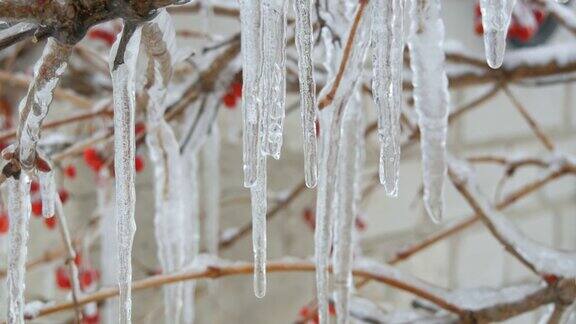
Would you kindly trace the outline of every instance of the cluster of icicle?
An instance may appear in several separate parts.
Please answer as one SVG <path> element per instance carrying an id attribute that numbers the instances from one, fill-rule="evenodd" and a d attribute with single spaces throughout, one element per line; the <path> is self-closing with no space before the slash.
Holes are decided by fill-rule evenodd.
<path id="1" fill-rule="evenodd" d="M 319 30 L 323 51 L 322 58 L 328 81 L 320 96 L 324 96 L 335 87 L 331 103 L 317 115 L 314 70 L 314 36 L 312 26 L 315 16 L 312 0 L 294 0 L 295 34 L 298 62 L 306 185 L 311 188 L 318 186 L 315 237 L 317 291 L 320 322 L 328 322 L 328 272 L 331 250 L 333 246 L 334 297 L 339 323 L 348 322 L 348 303 L 351 287 L 351 265 L 354 236 L 353 230 L 363 158 L 363 116 L 360 94 L 363 68 L 368 51 L 372 51 L 372 90 L 377 109 L 380 150 L 380 179 L 388 195 L 397 197 L 400 159 L 400 117 L 402 106 L 405 0 L 368 0 L 356 2 L 320 2 L 318 12 L 332 27 Z M 202 154 L 206 186 L 207 250 L 215 255 L 218 251 L 218 183 L 219 136 L 217 126 L 211 126 L 219 103 L 219 92 L 204 99 L 202 113 L 196 108 L 190 115 L 195 128 L 181 144 L 164 118 L 167 90 L 175 60 L 175 32 L 170 16 L 162 9 L 154 20 L 140 24 L 127 21 L 110 54 L 110 64 L 114 93 L 115 196 L 114 217 L 105 219 L 104 224 L 116 224 L 116 240 L 107 240 L 102 249 L 118 249 L 118 270 L 106 274 L 106 280 L 117 280 L 120 288 L 118 304 L 120 323 L 131 323 L 131 249 L 136 228 L 135 219 L 134 157 L 135 153 L 134 122 L 137 59 L 142 43 L 148 62 L 146 82 L 148 129 L 147 143 L 154 166 L 156 203 L 155 230 L 160 263 L 164 272 L 178 271 L 198 254 L 199 239 L 198 154 Z M 255 295 L 262 298 L 266 290 L 266 271 L 267 157 L 280 158 L 286 99 L 285 48 L 286 44 L 288 0 L 240 0 L 241 42 L 243 69 L 243 156 L 244 186 L 251 189 L 252 205 Z M 410 0 L 410 29 L 408 41 L 415 107 L 421 132 L 425 208 L 435 221 L 440 221 L 443 210 L 443 185 L 446 172 L 445 148 L 449 99 L 443 47 L 444 33 L 440 0 Z M 8 323 L 23 323 L 25 262 L 30 212 L 29 170 L 33 169 L 42 122 L 46 116 L 57 84 L 66 67 L 73 47 L 49 38 L 26 97 L 21 102 L 17 149 L 18 157 L 24 170 L 18 180 L 8 179 L 10 230 L 8 285 Z M 487 63 L 495 69 L 503 62 L 506 35 L 515 0 L 481 0 Z M 193 322 L 194 282 L 165 287 L 167 322 Z M 53 216 L 55 195 L 52 174 L 41 175 L 44 216 Z M 101 214 L 110 214 L 109 190 L 103 188 Z M 336 37 L 351 44 L 345 65 L 338 64 L 344 49 Z M 24 22 L 4 30 L 4 37 L 28 27 Z M 341 22 L 356 24 L 349 35 L 343 35 Z M 321 132 L 317 140 L 316 125 L 318 116 Z M 226 74 L 232 75 L 236 68 L 232 63 Z M 341 76 L 338 85 L 333 85 L 337 74 Z M 112 268 L 113 261 L 106 259 L 105 264 Z M 358 16 L 359 20 L 351 21 L 350 16 Z"/>

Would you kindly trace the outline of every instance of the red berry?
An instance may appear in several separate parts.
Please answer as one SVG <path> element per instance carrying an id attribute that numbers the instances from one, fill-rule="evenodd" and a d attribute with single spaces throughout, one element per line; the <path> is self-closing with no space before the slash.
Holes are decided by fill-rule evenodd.
<path id="1" fill-rule="evenodd" d="M 365 230 L 367 226 L 365 221 L 359 216 L 357 216 L 355 222 L 355 226 L 358 231 L 363 231 Z"/>
<path id="2" fill-rule="evenodd" d="M 57 224 L 57 218 L 54 216 L 49 218 L 44 218 L 44 223 L 47 228 L 51 230 L 55 229 L 55 228 Z"/>
<path id="3" fill-rule="evenodd" d="M 86 163 L 91 169 L 95 171 L 98 171 L 105 165 L 96 149 L 92 148 L 86 148 L 84 151 L 84 159 Z"/>
<path id="4" fill-rule="evenodd" d="M 534 33 L 534 31 L 532 28 L 523 26 L 520 26 L 518 29 L 518 33 L 516 36 L 520 41 L 524 42 L 528 42 L 532 37 Z"/>
<path id="5" fill-rule="evenodd" d="M 138 174 L 139 173 L 143 171 L 145 166 L 143 158 L 140 156 L 136 156 L 135 159 L 135 170 Z"/>
<path id="6" fill-rule="evenodd" d="M 222 99 L 225 106 L 226 107 L 230 109 L 233 109 L 236 105 L 237 97 L 232 93 L 227 93 Z"/>
<path id="7" fill-rule="evenodd" d="M 110 31 L 109 31 L 96 27 L 91 29 L 88 33 L 88 38 L 96 40 L 100 40 L 104 42 L 109 46 L 112 46 L 116 39 L 116 35 Z"/>
<path id="8" fill-rule="evenodd" d="M 30 185 L 30 191 L 33 193 L 38 192 L 40 187 L 38 182 L 34 181 L 32 181 Z"/>
<path id="9" fill-rule="evenodd" d="M 94 313 L 96 314 L 89 314 L 91 315 L 85 314 L 84 315 L 82 319 L 82 324 L 99 324 L 99 313 Z"/>
<path id="10" fill-rule="evenodd" d="M 0 234 L 5 234 L 8 232 L 9 228 L 9 218 L 7 214 L 3 212 L 3 213 L 0 214 Z"/>
<path id="11" fill-rule="evenodd" d="M 484 31 L 483 29 L 483 25 L 481 21 L 480 20 L 475 23 L 475 33 L 478 35 L 482 35 Z"/>
<path id="12" fill-rule="evenodd" d="M 32 202 L 31 206 L 32 212 L 34 216 L 41 216 L 42 214 L 42 202 L 41 200 L 37 200 L 33 202 Z"/>
<path id="13" fill-rule="evenodd" d="M 535 18 L 538 23 L 538 24 L 542 24 L 544 22 L 545 18 L 545 12 L 541 9 L 534 9 L 533 12 L 533 14 Z"/>
<path id="14" fill-rule="evenodd" d="M 302 318 L 307 318 L 310 314 L 310 310 L 307 306 L 303 306 L 299 311 L 299 316 Z"/>
<path id="15" fill-rule="evenodd" d="M 336 315 L 336 309 L 334 303 L 331 302 L 329 305 L 329 314 L 332 316 Z"/>
<path id="16" fill-rule="evenodd" d="M 303 216 L 305 222 L 308 226 L 310 229 L 314 230 L 315 228 L 315 213 L 310 208 L 306 208 L 304 211 L 302 216 Z"/>
<path id="17" fill-rule="evenodd" d="M 64 204 L 68 201 L 68 200 L 70 196 L 69 192 L 65 189 L 63 188 L 58 191 L 59 197 L 63 205 Z"/>
<path id="18" fill-rule="evenodd" d="M 61 266 L 57 268 L 56 273 L 56 280 L 57 286 L 61 289 L 70 289 L 71 287 L 71 282 L 68 273 L 67 269 L 63 266 Z"/>
<path id="19" fill-rule="evenodd" d="M 96 270 L 91 269 L 87 269 L 87 270 L 82 271 L 79 276 L 80 280 L 80 285 L 83 290 L 91 286 L 94 281 L 98 278 L 98 274 Z"/>
<path id="20" fill-rule="evenodd" d="M 73 165 L 68 165 L 64 170 L 64 175 L 69 178 L 73 179 L 76 177 L 77 173 L 76 167 Z"/>
<path id="21" fill-rule="evenodd" d="M 547 283 L 548 285 L 552 285 L 556 283 L 558 281 L 558 277 L 552 274 L 545 274 L 544 273 L 543 278 Z"/>
<path id="22" fill-rule="evenodd" d="M 145 132 L 146 131 L 146 127 L 145 123 L 141 122 L 137 122 L 135 126 L 135 134 L 138 135 L 139 135 Z"/>
<path id="23" fill-rule="evenodd" d="M 238 82 L 233 82 L 231 85 L 231 93 L 238 98 L 242 96 L 242 83 Z"/>
<path id="24" fill-rule="evenodd" d="M 74 260 L 74 264 L 75 262 L 76 266 L 80 266 L 80 265 L 82 261 L 82 257 L 80 252 L 76 252 Z"/>

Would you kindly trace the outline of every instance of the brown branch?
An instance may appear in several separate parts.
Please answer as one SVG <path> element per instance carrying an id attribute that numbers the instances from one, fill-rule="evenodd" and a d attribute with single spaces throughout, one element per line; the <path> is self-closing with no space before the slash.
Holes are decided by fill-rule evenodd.
<path id="1" fill-rule="evenodd" d="M 504 85 L 503 87 L 504 91 L 508 97 L 511 101 L 513 105 L 519 112 L 528 124 L 537 137 L 542 143 L 546 148 L 547 150 L 552 151 L 556 148 L 553 143 L 547 135 L 543 132 L 541 128 L 533 117 L 529 113 L 526 109 L 521 103 L 513 94 L 508 87 Z"/>
<path id="2" fill-rule="evenodd" d="M 357 30 L 363 15 L 368 4 L 369 0 L 360 0 L 359 5 L 349 32 L 347 41 L 346 42 L 339 68 L 331 88 L 329 92 L 325 96 L 319 100 L 318 107 L 321 110 L 332 103 L 337 92 L 340 84 L 344 75 L 345 70 L 352 51 Z"/>

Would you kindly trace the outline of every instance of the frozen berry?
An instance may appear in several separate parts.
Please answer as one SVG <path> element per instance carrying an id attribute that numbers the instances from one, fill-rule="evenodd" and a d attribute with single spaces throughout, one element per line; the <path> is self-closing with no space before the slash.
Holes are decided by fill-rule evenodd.
<path id="1" fill-rule="evenodd" d="M 64 175 L 69 178 L 73 179 L 76 177 L 77 173 L 76 167 L 73 165 L 68 165 L 64 170 Z"/>
<path id="2" fill-rule="evenodd" d="M 69 192 L 65 189 L 60 189 L 58 192 L 60 200 L 61 200 L 62 204 L 65 204 L 68 200 L 70 196 Z"/>
<path id="3" fill-rule="evenodd" d="M 84 290 L 92 285 L 94 281 L 98 279 L 98 274 L 96 270 L 90 269 L 89 269 L 82 271 L 80 274 L 80 285 L 83 290 Z"/>
<path id="4" fill-rule="evenodd" d="M 67 271 L 66 267 L 62 266 L 61 266 L 57 268 L 56 273 L 56 280 L 57 286 L 61 289 L 70 289 L 71 287 L 71 283 L 68 271 Z"/>
<path id="5" fill-rule="evenodd" d="M 138 135 L 145 133 L 146 127 L 145 123 L 141 122 L 139 122 L 135 124 L 135 134 Z"/>
<path id="6" fill-rule="evenodd" d="M 37 200 L 33 202 L 32 201 L 31 206 L 32 212 L 34 216 L 41 216 L 42 214 L 42 202 L 41 200 Z"/>
<path id="7" fill-rule="evenodd" d="M 237 98 L 242 96 L 242 83 L 238 82 L 233 82 L 231 85 L 231 93 Z"/>
<path id="8" fill-rule="evenodd" d="M 38 192 L 40 187 L 38 182 L 34 181 L 32 181 L 30 185 L 30 191 L 33 193 Z"/>
<path id="9" fill-rule="evenodd" d="M 116 35 L 112 32 L 101 28 L 92 28 L 88 33 L 88 37 L 91 39 L 95 40 L 99 40 L 105 42 L 107 46 L 112 46 L 116 39 Z"/>
<path id="10" fill-rule="evenodd" d="M 57 224 L 57 220 L 55 216 L 48 218 L 44 218 L 44 223 L 47 228 L 51 230 L 55 229 Z"/>
<path id="11" fill-rule="evenodd" d="M 140 156 L 136 156 L 135 159 L 135 170 L 138 174 L 139 173 L 143 171 L 145 166 L 143 158 Z"/>
<path id="12" fill-rule="evenodd" d="M 104 162 L 95 148 L 86 148 L 84 151 L 84 159 L 86 163 L 91 169 L 95 171 L 99 171 L 104 165 Z"/>
<path id="13" fill-rule="evenodd" d="M 4 213 L 0 213 L 0 236 L 1 234 L 5 234 L 8 232 L 9 228 L 9 218 L 7 214 L 3 212 Z"/>
<path id="14" fill-rule="evenodd" d="M 226 107 L 230 109 L 232 109 L 236 106 L 237 98 L 234 94 L 230 93 L 227 93 L 222 99 L 225 106 Z"/>

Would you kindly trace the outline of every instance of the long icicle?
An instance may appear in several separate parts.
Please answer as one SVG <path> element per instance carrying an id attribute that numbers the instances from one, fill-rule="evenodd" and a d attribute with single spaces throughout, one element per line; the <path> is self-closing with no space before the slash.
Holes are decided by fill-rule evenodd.
<path id="1" fill-rule="evenodd" d="M 258 86 L 260 99 L 263 107 L 264 135 L 262 147 L 262 151 L 267 155 L 271 156 L 275 159 L 279 159 L 283 140 L 283 126 L 285 114 L 286 84 L 285 52 L 286 40 L 286 9 L 288 0 L 262 0 L 261 11 L 261 63 L 261 68 Z"/>
<path id="2" fill-rule="evenodd" d="M 164 118 L 166 103 L 167 88 L 172 77 L 173 70 L 176 36 L 172 20 L 166 10 L 161 10 L 157 17 L 149 23 L 145 24 L 142 30 L 142 40 L 149 58 L 148 83 L 146 87 L 148 91 L 148 104 L 147 108 L 148 134 L 146 140 L 154 167 L 155 187 L 155 200 L 156 210 L 154 224 L 159 258 L 163 272 L 168 273 L 183 269 L 185 251 L 183 226 L 185 214 L 183 193 L 182 189 L 184 176 L 179 144 L 173 131 Z M 183 284 L 179 283 L 164 287 L 165 321 L 171 323 L 179 323 L 181 316 L 182 304 Z"/>
<path id="3" fill-rule="evenodd" d="M 424 186 L 424 205 L 429 216 L 436 222 L 441 221 L 443 210 L 443 191 L 447 168 L 446 163 L 446 144 L 449 104 L 448 82 L 445 67 L 445 56 L 443 47 L 444 37 L 444 26 L 441 17 L 441 0 L 412 0 L 411 17 L 411 30 L 409 41 L 411 68 L 413 72 L 414 100 L 418 117 L 418 121 L 422 136 L 421 144 Z"/>
<path id="4" fill-rule="evenodd" d="M 266 251 L 267 247 L 266 228 L 267 200 L 267 158 L 264 154 L 260 153 L 258 157 L 257 172 L 257 180 L 254 186 L 250 188 L 251 192 L 252 224 L 252 232 L 254 263 L 254 292 L 257 298 L 264 298 L 266 291 Z M 261 142 L 263 136 L 261 134 Z"/>
<path id="5" fill-rule="evenodd" d="M 356 215 L 357 192 L 356 187 L 359 168 L 355 165 L 359 162 L 358 156 L 360 149 L 359 132 L 362 112 L 361 108 L 362 100 L 357 89 L 348 105 L 342 123 L 338 164 L 337 173 L 337 192 L 338 197 L 335 217 L 333 261 L 334 283 L 334 297 L 336 309 L 337 323 L 349 323 L 349 302 L 351 291 L 352 275 L 353 237 Z"/>
<path id="6" fill-rule="evenodd" d="M 7 280 L 8 300 L 8 307 L 7 322 L 11 324 L 24 324 L 24 310 L 25 302 L 24 298 L 27 249 L 27 243 L 29 235 L 29 224 L 31 208 L 30 201 L 30 181 L 27 175 L 22 173 L 19 180 L 11 178 L 7 180 L 9 224 L 9 243 L 8 266 Z"/>
<path id="7" fill-rule="evenodd" d="M 348 35 L 347 39 L 353 36 L 350 55 L 344 69 L 341 81 L 333 100 L 330 105 L 320 112 L 321 144 L 321 154 L 319 166 L 319 187 L 316 206 L 315 248 L 317 293 L 320 324 L 328 323 L 328 267 L 331 240 L 332 220 L 330 216 L 335 210 L 334 202 L 336 198 L 336 184 L 334 178 L 328 178 L 329 175 L 336 174 L 339 152 L 340 133 L 344 111 L 356 85 L 362 74 L 364 62 L 370 42 L 371 18 L 370 14 L 362 14 L 355 33 Z M 372 7 L 370 3 L 366 6 L 359 6 L 357 10 L 364 10 L 369 13 Z M 323 90 L 320 99 L 331 89 L 332 85 L 328 83 Z"/>
<path id="8" fill-rule="evenodd" d="M 305 168 L 305 183 L 310 188 L 314 188 L 317 183 L 318 161 L 316 126 L 316 86 L 313 73 L 313 40 L 312 17 L 311 13 L 312 9 L 312 0 L 295 0 L 294 3 L 296 22 L 296 36 L 295 40 L 298 53 L 299 81 L 300 91 L 301 119 L 302 123 L 303 135 L 304 164 Z"/>
<path id="9" fill-rule="evenodd" d="M 242 103 L 243 125 L 243 160 L 244 182 L 244 187 L 251 187 L 256 183 L 257 173 L 257 164 L 260 151 L 258 144 L 260 134 L 258 110 L 259 100 L 257 82 L 259 74 L 260 50 L 261 46 L 260 27 L 261 20 L 260 9 L 260 0 L 240 0 L 241 38 L 241 44 L 243 83 L 243 96 Z"/>
<path id="10" fill-rule="evenodd" d="M 516 0 L 481 0 L 480 5 L 482 17 L 482 21 L 484 36 L 485 52 L 488 65 L 492 68 L 496 69 L 501 66 L 504 58 L 506 46 L 506 40 L 513 10 Z"/>
<path id="11" fill-rule="evenodd" d="M 125 21 L 122 35 L 114 44 L 111 50 L 109 63 L 112 77 L 114 102 L 114 147 L 115 151 L 114 160 L 116 194 L 115 209 L 117 216 L 117 230 L 119 250 L 119 270 L 118 274 L 119 284 L 119 324 L 125 324 L 131 323 L 131 297 L 132 267 L 131 262 L 132 248 L 136 227 L 134 216 L 135 210 L 135 195 L 134 172 L 135 149 L 134 126 L 135 104 L 135 71 L 139 50 L 141 34 L 141 28 Z"/>
<path id="12" fill-rule="evenodd" d="M 48 113 L 49 107 L 53 99 L 53 93 L 62 75 L 66 69 L 68 61 L 72 51 L 73 46 L 61 43 L 52 38 L 49 38 L 45 47 L 42 55 L 35 67 L 34 79 L 29 88 L 26 97 L 21 101 L 19 109 L 20 112 L 18 130 L 18 143 L 19 159 L 23 168 L 28 170 L 33 168 L 36 160 L 36 147 L 40 137 L 41 126 Z"/>
<path id="13" fill-rule="evenodd" d="M 220 132 L 217 123 L 213 123 L 202 152 L 204 172 L 203 173 L 204 177 L 205 207 L 205 218 L 206 248 L 208 253 L 214 256 L 218 256 L 219 244 L 220 203 Z"/>
<path id="14" fill-rule="evenodd" d="M 395 198 L 398 194 L 398 188 L 400 157 L 400 116 L 402 104 L 402 82 L 404 43 L 403 27 L 404 21 L 404 0 L 374 0 L 372 37 L 373 75 L 372 87 L 374 99 L 377 107 L 378 125 L 378 136 L 380 144 L 380 152 L 379 171 L 380 181 L 384 186 L 386 194 Z"/>

